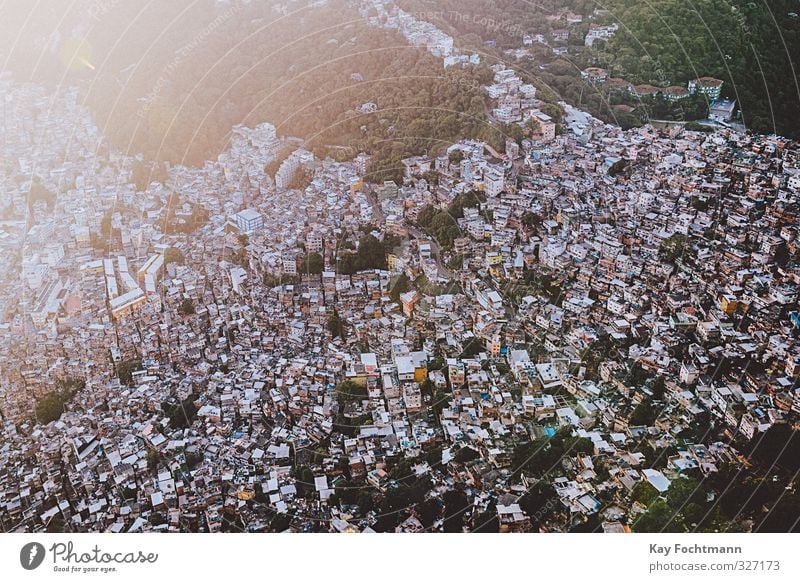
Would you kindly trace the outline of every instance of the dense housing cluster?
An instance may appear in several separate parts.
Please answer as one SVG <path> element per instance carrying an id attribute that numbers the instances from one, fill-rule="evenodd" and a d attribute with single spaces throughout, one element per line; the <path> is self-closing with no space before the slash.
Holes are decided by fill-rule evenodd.
<path id="1" fill-rule="evenodd" d="M 0 285 L 0 522 L 5 531 L 548 531 L 754 528 L 763 507 L 730 509 L 715 478 L 758 463 L 751 443 L 776 430 L 792 431 L 800 414 L 797 257 L 800 147 L 776 136 L 646 127 L 622 131 L 565 104 L 558 128 L 526 85 L 497 66 L 488 99 L 522 131 L 501 153 L 475 139 L 454 143 L 436 155 L 404 159 L 402 182 L 371 183 L 369 154 L 342 161 L 316 157 L 297 140 L 278 136 L 272 124 L 234 128 L 230 148 L 201 167 L 173 166 L 162 180 L 151 179 L 143 161 L 109 150 L 73 91 L 49 95 L 39 87 L 0 78 L 4 157 L 0 170 L 0 269 L 9 274 Z"/>

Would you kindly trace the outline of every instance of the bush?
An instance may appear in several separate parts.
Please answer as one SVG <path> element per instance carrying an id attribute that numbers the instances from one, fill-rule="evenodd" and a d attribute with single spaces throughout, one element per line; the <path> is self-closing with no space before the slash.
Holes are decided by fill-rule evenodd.
<path id="1" fill-rule="evenodd" d="M 164 264 L 167 265 L 171 263 L 175 263 L 183 265 L 185 261 L 184 252 L 180 249 L 175 247 L 171 247 L 165 250 L 164 257 Z"/>
<path id="2" fill-rule="evenodd" d="M 319 253 L 313 252 L 304 257 L 302 271 L 309 274 L 319 274 L 322 272 L 324 265 L 324 259 Z"/>
<path id="3" fill-rule="evenodd" d="M 195 310 L 193 302 L 190 298 L 185 298 L 181 303 L 177 311 L 182 315 L 187 315 L 194 314 Z"/>
<path id="4" fill-rule="evenodd" d="M 116 365 L 117 375 L 121 383 L 129 386 L 133 385 L 133 372 L 140 369 L 142 364 L 141 360 L 123 360 Z"/>
<path id="5" fill-rule="evenodd" d="M 35 410 L 36 420 L 40 423 L 45 424 L 59 419 L 65 410 L 65 404 L 69 402 L 75 394 L 85 386 L 85 381 L 81 379 L 70 378 L 56 380 L 56 389 L 45 395 L 36 403 Z"/>
<path id="6" fill-rule="evenodd" d="M 465 446 L 458 450 L 455 455 L 454 458 L 455 461 L 462 464 L 467 463 L 476 459 L 479 455 L 477 451 L 469 446 Z"/>

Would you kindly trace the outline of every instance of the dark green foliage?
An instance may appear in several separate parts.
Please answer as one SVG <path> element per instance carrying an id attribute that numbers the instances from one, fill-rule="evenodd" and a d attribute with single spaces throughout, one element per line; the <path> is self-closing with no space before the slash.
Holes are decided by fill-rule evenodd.
<path id="1" fill-rule="evenodd" d="M 418 518 L 425 528 L 429 528 L 433 526 L 434 522 L 440 517 L 442 507 L 436 499 L 429 499 L 421 502 L 416 505 L 414 510 Z"/>
<path id="2" fill-rule="evenodd" d="M 66 533 L 66 525 L 62 516 L 57 514 L 49 520 L 46 526 L 46 533 Z"/>
<path id="3" fill-rule="evenodd" d="M 526 212 L 522 217 L 522 223 L 527 227 L 536 229 L 540 227 L 544 219 L 538 214 L 533 212 Z"/>
<path id="4" fill-rule="evenodd" d="M 445 492 L 442 496 L 442 500 L 444 504 L 444 508 L 443 512 L 444 518 L 443 530 L 447 533 L 458 533 L 462 531 L 466 515 L 469 508 L 468 500 L 466 494 L 462 491 L 458 489 Z"/>
<path id="5" fill-rule="evenodd" d="M 528 474 L 539 477 L 559 471 L 562 460 L 569 457 L 574 457 L 578 454 L 592 454 L 594 446 L 589 439 L 570 436 L 568 429 L 557 432 L 551 439 L 544 438 L 518 445 L 513 451 L 511 467 L 514 472 L 518 474 L 523 471 Z"/>
<path id="6" fill-rule="evenodd" d="M 713 490 L 712 482 L 679 477 L 672 480 L 668 490 L 660 496 L 653 487 L 645 483 L 640 483 L 634 488 L 633 497 L 649 507 L 647 511 L 638 517 L 633 524 L 633 531 L 646 533 L 665 532 L 679 532 L 692 531 L 703 532 L 736 531 L 740 529 L 738 525 L 730 521 L 730 517 L 739 517 L 739 512 L 727 516 L 722 512 L 719 504 L 715 504 L 708 496 L 709 491 Z"/>
<path id="7" fill-rule="evenodd" d="M 457 238 L 461 236 L 462 232 L 453 216 L 446 212 L 440 212 L 435 215 L 431 221 L 429 231 L 442 249 L 447 250 L 451 249 L 453 245 L 453 241 Z"/>
<path id="8" fill-rule="evenodd" d="M 471 358 L 478 355 L 483 350 L 482 343 L 476 338 L 471 338 L 468 342 L 464 347 L 460 355 L 459 354 L 459 359 L 467 358 Z"/>
<path id="9" fill-rule="evenodd" d="M 387 490 L 377 508 L 378 516 L 378 521 L 374 527 L 376 531 L 382 532 L 387 531 L 394 531 L 395 527 L 403 520 L 402 515 L 406 513 L 425 500 L 426 494 L 431 490 L 431 479 L 426 476 L 420 478 L 408 479 L 392 484 Z"/>
<path id="10" fill-rule="evenodd" d="M 647 507 L 655 501 L 659 496 L 658 490 L 655 489 L 649 482 L 642 480 L 635 485 L 632 491 L 631 497 L 633 501 L 638 501 Z"/>
<path id="11" fill-rule="evenodd" d="M 324 258 L 318 253 L 313 252 L 306 255 L 303 260 L 302 272 L 310 274 L 320 274 L 324 267 Z"/>
<path id="12" fill-rule="evenodd" d="M 462 218 L 464 208 L 470 208 L 479 206 L 486 199 L 478 192 L 473 190 L 462 194 L 458 194 L 451 203 L 448 209 L 448 213 L 455 218 Z"/>
<path id="13" fill-rule="evenodd" d="M 554 447 L 545 439 L 539 440 L 517 446 L 514 450 L 512 457 L 512 470 L 516 472 L 523 471 L 532 475 L 541 476 L 558 469 L 563 458 L 563 449 L 559 446 Z"/>
<path id="14" fill-rule="evenodd" d="M 434 393 L 432 397 L 431 407 L 437 416 L 438 416 L 445 407 L 447 407 L 449 402 L 452 401 L 453 395 L 451 391 L 446 389 L 437 389 Z M 441 462 L 441 457 L 439 457 L 437 462 Z"/>
<path id="15" fill-rule="evenodd" d="M 791 59 L 800 52 L 800 21 L 787 17 L 788 12 L 797 11 L 797 4 L 791 0 L 777 0 L 768 4 L 746 0 L 711 0 L 701 3 L 678 0 L 656 0 L 646 3 L 633 3 L 626 0 L 613 0 L 606 6 L 612 13 L 621 15 L 622 25 L 603 53 L 606 62 L 601 63 L 614 75 L 621 75 L 633 83 L 682 84 L 698 76 L 712 76 L 726 81 L 722 92 L 739 100 L 746 124 L 755 131 L 774 132 L 796 137 L 800 134 L 800 118 L 796 115 L 800 102 L 795 76 L 787 73 L 792 67 Z"/>
<path id="16" fill-rule="evenodd" d="M 447 267 L 452 270 L 459 270 L 463 268 L 464 262 L 464 254 L 456 254 L 447 262 Z"/>
<path id="17" fill-rule="evenodd" d="M 57 392 L 50 392 L 44 396 L 37 402 L 35 412 L 37 420 L 42 424 L 46 424 L 59 419 L 64 410 L 64 400 L 62 395 Z"/>
<path id="18" fill-rule="evenodd" d="M 603 530 L 597 513 L 587 516 L 586 520 L 570 529 L 570 533 L 596 533 Z"/>
<path id="19" fill-rule="evenodd" d="M 336 310 L 334 310 L 327 320 L 327 328 L 333 337 L 339 337 L 345 340 L 345 323 Z"/>
<path id="20" fill-rule="evenodd" d="M 293 468 L 293 474 L 298 495 L 300 497 L 309 499 L 315 497 L 315 492 L 314 475 L 311 469 L 306 465 L 300 465 Z"/>
<path id="21" fill-rule="evenodd" d="M 472 191 L 455 196 L 447 210 L 441 210 L 429 205 L 421 210 L 418 217 L 418 224 L 429 232 L 435 239 L 442 249 L 447 250 L 452 248 L 454 239 L 462 236 L 462 232 L 457 223 L 457 218 L 462 218 L 464 208 L 479 206 L 483 199 L 479 192 Z"/>
<path id="22" fill-rule="evenodd" d="M 561 286 L 549 274 L 541 273 L 536 269 L 528 269 L 523 272 L 523 278 L 525 282 L 530 288 L 530 293 L 542 295 L 546 296 L 550 302 L 556 305 L 563 303 L 562 290 Z"/>
<path id="23" fill-rule="evenodd" d="M 348 479 L 337 481 L 334 489 L 337 501 L 343 505 L 356 505 L 360 492 L 364 486 L 354 481 Z"/>
<path id="24" fill-rule="evenodd" d="M 663 531 L 670 532 L 681 532 L 686 531 L 676 519 L 676 515 L 667 503 L 663 500 L 657 498 L 649 507 L 647 511 L 639 517 L 633 525 L 633 529 L 638 533 L 658 533 Z"/>
<path id="25" fill-rule="evenodd" d="M 129 386 L 133 385 L 133 372 L 137 370 L 141 369 L 142 363 L 140 359 L 133 359 L 129 360 L 122 360 L 116 364 L 117 375 L 121 383 Z"/>
<path id="26" fill-rule="evenodd" d="M 192 425 L 197 416 L 197 408 L 195 404 L 196 395 L 191 395 L 176 405 L 168 402 L 162 403 L 162 410 L 169 419 L 171 428 L 186 428 Z"/>
<path id="27" fill-rule="evenodd" d="M 152 448 L 147 450 L 147 463 L 148 469 L 152 472 L 158 468 L 160 460 L 158 451 Z"/>
<path id="28" fill-rule="evenodd" d="M 535 528 L 541 525 L 548 516 L 558 511 L 561 505 L 552 486 L 544 481 L 539 481 L 530 488 L 519 500 L 519 504 L 530 520 L 533 527 Z"/>
<path id="29" fill-rule="evenodd" d="M 444 366 L 445 362 L 443 358 L 439 356 L 434 356 L 428 364 L 428 371 L 441 370 Z"/>
<path id="30" fill-rule="evenodd" d="M 372 492 L 372 490 L 362 489 L 358 494 L 356 502 L 363 514 L 365 514 L 371 511 L 375 508 L 375 504 Z"/>
<path id="31" fill-rule="evenodd" d="M 724 80 L 723 95 L 737 99 L 747 127 L 760 132 L 774 132 L 796 138 L 800 135 L 800 94 L 792 62 L 800 52 L 800 19 L 789 15 L 798 12 L 796 1 L 754 2 L 747 0 L 709 0 L 699 3 L 680 0 L 656 0 L 644 3 L 630 0 L 610 0 L 602 5 L 610 16 L 592 17 L 597 24 L 617 22 L 620 30 L 609 41 L 596 41 L 593 49 L 583 49 L 562 57 L 554 57 L 549 47 L 531 46 L 532 57 L 516 63 L 524 79 L 534 82 L 539 90 L 537 96 L 553 103 L 560 99 L 576 104 L 607 121 L 616 122 L 624 128 L 640 125 L 647 119 L 697 120 L 706 117 L 707 104 L 701 96 L 691 97 L 672 103 L 660 98 L 640 99 L 590 84 L 580 78 L 580 71 L 591 64 L 606 68 L 611 76 L 624 78 L 635 84 L 648 83 L 659 87 L 682 85 L 699 76 L 712 76 Z M 560 8 L 567 8 L 584 16 L 584 24 L 577 27 L 570 36 L 569 45 L 580 45 L 588 24 L 587 19 L 598 3 L 570 0 L 533 10 L 528 3 L 518 0 L 475 0 L 469 3 L 473 14 L 490 14 L 500 26 L 486 27 L 470 18 L 458 18 L 465 8 L 459 0 L 438 0 L 433 22 L 447 30 L 460 33 L 458 40 L 476 48 L 484 41 L 495 40 L 499 50 L 519 47 L 522 31 L 547 33 L 559 24 L 546 21 L 547 16 Z M 424 0 L 401 0 L 405 10 L 430 10 Z M 630 104 L 638 109 L 632 113 L 613 108 L 621 103 Z M 686 129 L 708 131 L 695 123 Z"/>
<path id="32" fill-rule="evenodd" d="M 441 465 L 442 447 L 440 446 L 436 446 L 429 450 L 424 452 L 422 456 L 422 460 L 426 461 L 431 467 L 437 467 Z"/>
<path id="33" fill-rule="evenodd" d="M 500 524 L 495 504 L 489 504 L 487 511 L 473 515 L 472 524 L 472 533 L 498 533 Z"/>
<path id="34" fill-rule="evenodd" d="M 674 234 L 662 242 L 659 251 L 662 258 L 668 262 L 673 263 L 684 254 L 688 246 L 688 240 L 686 236 L 681 234 Z"/>
<path id="35" fill-rule="evenodd" d="M 185 454 L 185 462 L 188 470 L 192 470 L 196 466 L 202 461 L 204 457 L 202 452 L 188 452 L 188 450 Z"/>
<path id="36" fill-rule="evenodd" d="M 195 310 L 193 301 L 189 298 L 184 298 L 178 308 L 178 312 L 182 315 L 187 315 L 194 314 Z"/>
<path id="37" fill-rule="evenodd" d="M 707 133 L 713 132 L 715 128 L 695 122 L 687 122 L 684 126 L 685 129 L 691 131 L 697 131 Z"/>
<path id="38" fill-rule="evenodd" d="M 35 413 L 36 419 L 39 423 L 46 424 L 53 421 L 58 420 L 65 410 L 65 404 L 69 402 L 75 394 L 85 386 L 85 381 L 77 378 L 64 378 L 56 381 L 56 385 L 54 390 L 48 393 L 38 400 L 35 407 Z"/>
<path id="39" fill-rule="evenodd" d="M 366 387 L 350 380 L 346 380 L 339 383 L 335 389 L 338 397 L 341 401 L 354 400 L 359 400 L 368 396 Z"/>
<path id="40" fill-rule="evenodd" d="M 800 497 L 795 492 L 778 498 L 777 502 L 773 504 L 767 514 L 754 526 L 754 531 L 764 533 L 800 533 Z"/>
<path id="41" fill-rule="evenodd" d="M 611 166 L 608 170 L 608 174 L 612 176 L 616 176 L 624 172 L 627 166 L 627 160 L 621 159 L 611 165 Z"/>
<path id="42" fill-rule="evenodd" d="M 427 205 L 421 209 L 418 215 L 417 224 L 425 228 L 430 227 L 433 218 L 438 214 L 439 210 L 435 206 Z"/>
<path id="43" fill-rule="evenodd" d="M 176 263 L 180 265 L 183 265 L 185 261 L 184 252 L 180 249 L 175 247 L 171 247 L 165 250 L 164 257 L 164 264 L 167 265 L 171 263 Z"/>
<path id="44" fill-rule="evenodd" d="M 394 281 L 391 287 L 391 297 L 393 301 L 399 301 L 399 296 L 407 292 L 411 289 L 411 283 L 408 277 L 405 273 L 401 273 Z"/>
<path id="45" fill-rule="evenodd" d="M 355 253 L 347 252 L 339 252 L 338 272 L 341 274 L 353 274 L 360 271 L 372 269 L 385 269 L 387 265 L 386 258 L 387 250 L 383 243 L 370 234 L 365 234 L 359 240 L 357 251 Z"/>
<path id="46" fill-rule="evenodd" d="M 476 459 L 479 457 L 479 453 L 471 447 L 465 446 L 458 450 L 454 456 L 454 460 L 459 463 L 467 463 Z"/>
<path id="47" fill-rule="evenodd" d="M 633 426 L 652 426 L 658 415 L 659 409 L 653 406 L 651 399 L 647 398 L 636 406 L 629 420 L 629 424 Z"/>
<path id="48" fill-rule="evenodd" d="M 762 435 L 755 436 L 747 446 L 746 451 L 754 460 L 767 469 L 775 465 L 792 474 L 797 473 L 800 468 L 800 435 L 787 424 L 775 424 Z"/>
<path id="49" fill-rule="evenodd" d="M 290 525 L 291 521 L 291 517 L 289 515 L 282 513 L 277 513 L 270 523 L 270 530 L 273 532 L 282 532 L 288 529 Z"/>

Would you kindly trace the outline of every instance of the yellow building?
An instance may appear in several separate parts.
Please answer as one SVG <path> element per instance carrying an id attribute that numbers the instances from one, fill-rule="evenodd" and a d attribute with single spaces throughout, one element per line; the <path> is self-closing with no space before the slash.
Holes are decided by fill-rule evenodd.
<path id="1" fill-rule="evenodd" d="M 738 302 L 735 296 L 728 294 L 726 294 L 721 297 L 720 304 L 722 311 L 728 315 L 735 313 L 738 307 Z"/>

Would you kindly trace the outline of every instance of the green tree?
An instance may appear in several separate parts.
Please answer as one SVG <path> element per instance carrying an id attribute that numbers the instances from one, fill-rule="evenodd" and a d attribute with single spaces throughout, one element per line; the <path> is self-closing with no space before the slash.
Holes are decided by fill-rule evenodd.
<path id="1" fill-rule="evenodd" d="M 194 314 L 195 310 L 193 300 L 190 298 L 184 298 L 178 308 L 179 313 L 184 316 Z"/>
<path id="2" fill-rule="evenodd" d="M 394 281 L 391 287 L 390 295 L 393 301 L 399 301 L 399 296 L 407 292 L 411 289 L 411 285 L 410 281 L 408 277 L 405 273 L 401 273 Z"/>
<path id="3" fill-rule="evenodd" d="M 448 159 L 451 164 L 459 164 L 464 158 L 463 152 L 459 149 L 455 149 L 448 154 Z"/>
<path id="4" fill-rule="evenodd" d="M 545 521 L 548 516 L 556 512 L 560 506 L 560 502 L 552 486 L 544 481 L 539 481 L 532 485 L 528 490 L 519 500 L 519 504 L 530 520 L 533 527 L 537 527 Z"/>
<path id="5" fill-rule="evenodd" d="M 121 383 L 128 386 L 133 386 L 133 372 L 137 370 L 141 369 L 142 363 L 140 359 L 129 359 L 127 360 L 122 360 L 116 364 L 117 375 Z"/>
<path id="6" fill-rule="evenodd" d="M 62 394 L 58 392 L 50 392 L 42 397 L 36 404 L 35 413 L 37 419 L 40 423 L 45 424 L 59 419 L 63 413 L 65 401 Z"/>
<path id="7" fill-rule="evenodd" d="M 195 404 L 197 396 L 193 394 L 178 403 L 174 404 L 168 401 L 162 403 L 161 407 L 166 416 L 169 418 L 170 424 L 173 428 L 187 428 L 192 425 L 197 416 L 197 408 Z"/>
<path id="8" fill-rule="evenodd" d="M 184 265 L 185 259 L 184 254 L 182 250 L 176 247 L 171 247 L 165 250 L 164 257 L 164 264 L 167 265 L 171 263 L 175 263 L 180 265 Z"/>
<path id="9" fill-rule="evenodd" d="M 800 472 L 800 438 L 789 424 L 774 424 L 765 433 L 757 435 L 752 439 L 746 448 L 748 455 L 763 467 L 768 468 L 775 464 L 792 474 Z"/>
<path id="10" fill-rule="evenodd" d="M 147 450 L 147 462 L 148 470 L 154 472 L 158 468 L 160 460 L 158 451 L 152 448 Z"/>
<path id="11" fill-rule="evenodd" d="M 651 505 L 659 496 L 658 490 L 648 482 L 644 480 L 641 480 L 635 485 L 632 491 L 631 497 L 633 501 L 637 501 L 646 506 Z"/>
<path id="12" fill-rule="evenodd" d="M 462 532 L 465 518 L 469 505 L 467 497 L 463 491 L 458 489 L 446 491 L 442 496 L 444 520 L 443 529 L 445 533 L 457 533 Z"/>
<path id="13" fill-rule="evenodd" d="M 58 420 L 65 410 L 65 406 L 73 397 L 73 396 L 85 386 L 85 380 L 77 378 L 61 378 L 56 381 L 54 390 L 46 394 L 36 402 L 34 413 L 37 421 L 42 424 L 46 424 Z"/>
<path id="14" fill-rule="evenodd" d="M 336 310 L 334 310 L 328 318 L 327 323 L 327 328 L 333 337 L 339 337 L 345 340 L 345 323 Z"/>
<path id="15" fill-rule="evenodd" d="M 629 424 L 633 426 L 651 426 L 655 421 L 658 415 L 658 410 L 654 407 L 650 398 L 646 398 L 636 406 L 629 420 Z"/>
<path id="16" fill-rule="evenodd" d="M 336 386 L 335 390 L 339 398 L 344 401 L 351 400 L 359 400 L 367 397 L 368 395 L 367 388 L 361 384 L 348 380 L 344 380 Z"/>
<path id="17" fill-rule="evenodd" d="M 673 263 L 680 257 L 683 255 L 687 248 L 688 243 L 688 239 L 685 235 L 679 234 L 674 234 L 662 242 L 659 251 L 662 258 L 668 262 Z"/>
<path id="18" fill-rule="evenodd" d="M 665 501 L 658 499 L 651 504 L 646 512 L 639 516 L 633 524 L 633 530 L 638 533 L 682 532 L 686 530 L 676 519 L 675 513 Z"/>
<path id="19" fill-rule="evenodd" d="M 313 252 L 306 255 L 303 262 L 303 271 L 310 274 L 319 274 L 323 271 L 324 265 L 324 259 L 319 253 Z"/>
<path id="20" fill-rule="evenodd" d="M 464 446 L 458 450 L 454 456 L 455 461 L 462 464 L 467 463 L 476 459 L 479 457 L 479 453 L 473 448 L 468 446 Z"/>

